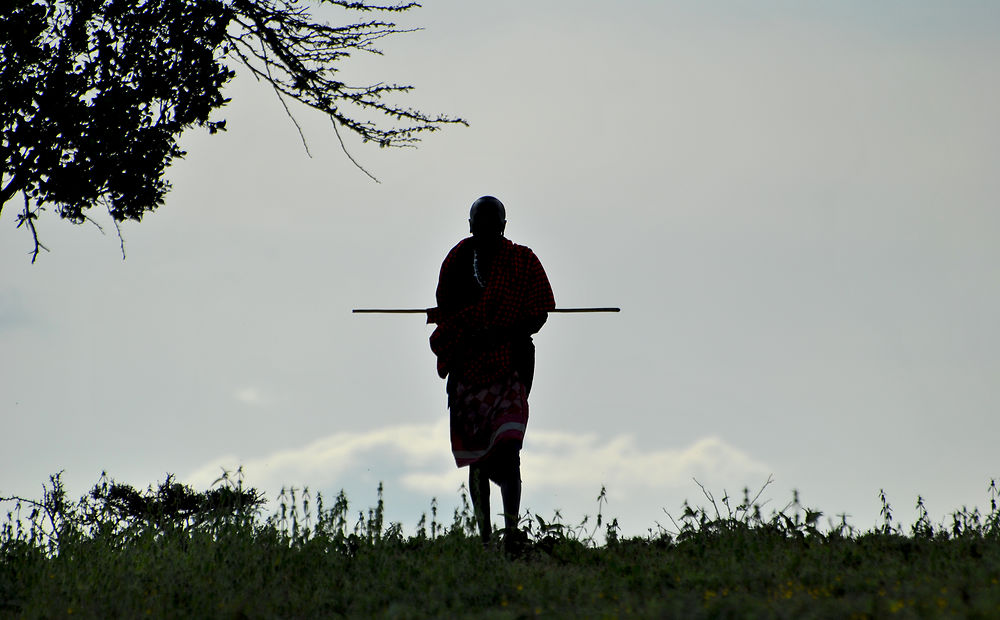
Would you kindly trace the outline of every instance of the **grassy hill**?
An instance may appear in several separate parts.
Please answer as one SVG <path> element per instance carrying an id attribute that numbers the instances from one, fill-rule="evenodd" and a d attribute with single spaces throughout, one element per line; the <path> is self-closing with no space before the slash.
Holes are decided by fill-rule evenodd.
<path id="1" fill-rule="evenodd" d="M 3 498 L 9 512 L 0 532 L 0 618 L 115 617 L 302 618 L 333 617 L 469 617 L 484 618 L 559 617 L 777 617 L 781 618 L 1000 617 L 1000 514 L 995 483 L 991 488 L 989 514 L 965 510 L 953 513 L 950 523 L 932 525 L 924 515 L 908 528 L 893 523 L 891 508 L 883 497 L 883 526 L 863 533 L 844 525 L 823 531 L 817 528 L 819 512 L 793 504 L 766 517 L 748 494 L 734 507 L 727 496 L 717 503 L 707 491 L 708 509 L 685 505 L 673 531 L 657 530 L 642 538 L 619 538 L 615 522 L 599 517 L 575 526 L 527 515 L 522 522 L 530 543 L 514 557 L 479 543 L 467 503 L 442 524 L 433 506 L 413 536 L 403 536 L 400 525 L 383 522 L 383 504 L 354 514 L 342 493 L 330 506 L 301 493 L 283 492 L 276 515 L 260 517 L 263 495 L 226 476 L 211 490 L 199 493 L 170 479 L 143 492 L 104 478 L 80 501 L 68 500 L 58 476 L 53 476 L 41 500 Z"/>

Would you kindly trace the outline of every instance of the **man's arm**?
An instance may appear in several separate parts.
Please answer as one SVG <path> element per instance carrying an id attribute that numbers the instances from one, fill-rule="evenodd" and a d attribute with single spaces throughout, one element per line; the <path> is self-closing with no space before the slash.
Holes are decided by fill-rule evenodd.
<path id="1" fill-rule="evenodd" d="M 510 326 L 487 328 L 481 329 L 471 336 L 474 341 L 474 346 L 488 349 L 495 348 L 505 343 L 528 339 L 534 334 L 538 332 L 547 320 L 547 313 L 541 315 L 529 317 L 521 320 Z"/>
<path id="2" fill-rule="evenodd" d="M 520 323 L 517 330 L 527 336 L 530 336 L 538 332 L 547 320 L 547 312 L 537 315 L 529 317 Z"/>
<path id="3" fill-rule="evenodd" d="M 444 260 L 440 269 L 438 283 L 435 293 L 437 306 L 428 310 L 427 317 L 427 323 L 440 324 L 462 309 L 460 294 L 458 287 L 458 269 L 460 260 L 457 256 L 461 253 L 462 241 L 449 251 Z"/>

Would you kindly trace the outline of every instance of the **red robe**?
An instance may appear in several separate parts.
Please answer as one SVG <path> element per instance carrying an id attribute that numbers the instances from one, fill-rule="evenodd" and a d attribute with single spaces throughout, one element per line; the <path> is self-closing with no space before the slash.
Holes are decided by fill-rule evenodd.
<path id="1" fill-rule="evenodd" d="M 481 289 L 475 281 L 472 272 L 473 241 L 471 237 L 463 240 L 450 251 L 442 265 L 436 294 L 438 307 L 428 313 L 428 323 L 439 324 L 430 337 L 431 350 L 438 356 L 438 373 L 444 379 L 450 372 L 463 382 L 474 385 L 486 385 L 512 373 L 514 369 L 514 350 L 520 339 L 530 339 L 531 334 L 537 331 L 555 305 L 551 288 L 541 263 L 530 249 L 503 238 L 486 279 L 485 289 Z"/>
<path id="2" fill-rule="evenodd" d="M 448 386 L 452 450 L 458 467 L 486 459 L 498 442 L 513 441 L 520 448 L 528 417 L 527 397 L 533 373 L 533 348 L 531 337 L 542 325 L 555 304 L 550 285 L 540 262 L 530 249 L 502 239 L 482 286 L 473 272 L 474 241 L 468 237 L 452 249 L 442 265 L 437 292 L 438 307 L 428 313 L 428 322 L 438 324 L 430 338 L 431 350 L 437 355 L 439 376 L 449 378 Z"/>

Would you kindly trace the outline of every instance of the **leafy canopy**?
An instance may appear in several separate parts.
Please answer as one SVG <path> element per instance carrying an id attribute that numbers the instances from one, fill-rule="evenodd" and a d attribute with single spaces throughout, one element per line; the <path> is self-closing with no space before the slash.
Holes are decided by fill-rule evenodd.
<path id="1" fill-rule="evenodd" d="M 163 174 L 173 160 L 186 154 L 177 144 L 181 133 L 190 126 L 206 127 L 211 134 L 225 129 L 225 120 L 213 120 L 212 113 L 228 101 L 222 91 L 240 65 L 272 85 L 283 102 L 290 97 L 329 116 L 334 123 L 384 147 L 413 146 L 420 134 L 463 119 L 425 113 L 392 103 L 389 97 L 413 88 L 396 84 L 350 85 L 338 80 L 338 63 L 357 51 L 380 54 L 374 43 L 389 35 L 408 32 L 387 21 L 368 19 L 337 27 L 314 20 L 308 8 L 329 5 L 367 16 L 404 12 L 420 5 L 413 3 L 386 5 L 335 0 L 5 0 L 0 17 L 0 210 L 20 192 L 25 202 L 16 223 L 29 229 L 34 240 L 33 262 L 41 247 L 34 223 L 49 204 L 60 217 L 78 224 L 89 220 L 87 210 L 100 205 L 116 225 L 127 219 L 136 221 L 162 204 L 170 187 Z"/>

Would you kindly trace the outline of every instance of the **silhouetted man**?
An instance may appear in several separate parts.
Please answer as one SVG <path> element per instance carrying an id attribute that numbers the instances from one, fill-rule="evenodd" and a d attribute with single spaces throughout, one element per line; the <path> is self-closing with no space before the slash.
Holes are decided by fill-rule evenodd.
<path id="1" fill-rule="evenodd" d="M 438 323 L 429 341 L 438 359 L 438 373 L 446 378 L 453 454 L 458 467 L 469 465 L 469 486 L 482 540 L 487 545 L 491 539 L 490 480 L 501 488 L 506 527 L 505 542 L 509 550 L 521 540 L 517 527 L 521 490 L 519 455 L 528 417 L 527 399 L 534 375 L 534 346 L 530 337 L 544 325 L 548 312 L 555 307 L 552 291 L 541 263 L 530 249 L 513 243 L 503 236 L 506 222 L 504 205 L 497 199 L 488 195 L 473 202 L 469 219 L 472 236 L 459 242 L 448 254 L 442 265 L 436 294 L 438 307 L 428 313 L 428 323 Z"/>

